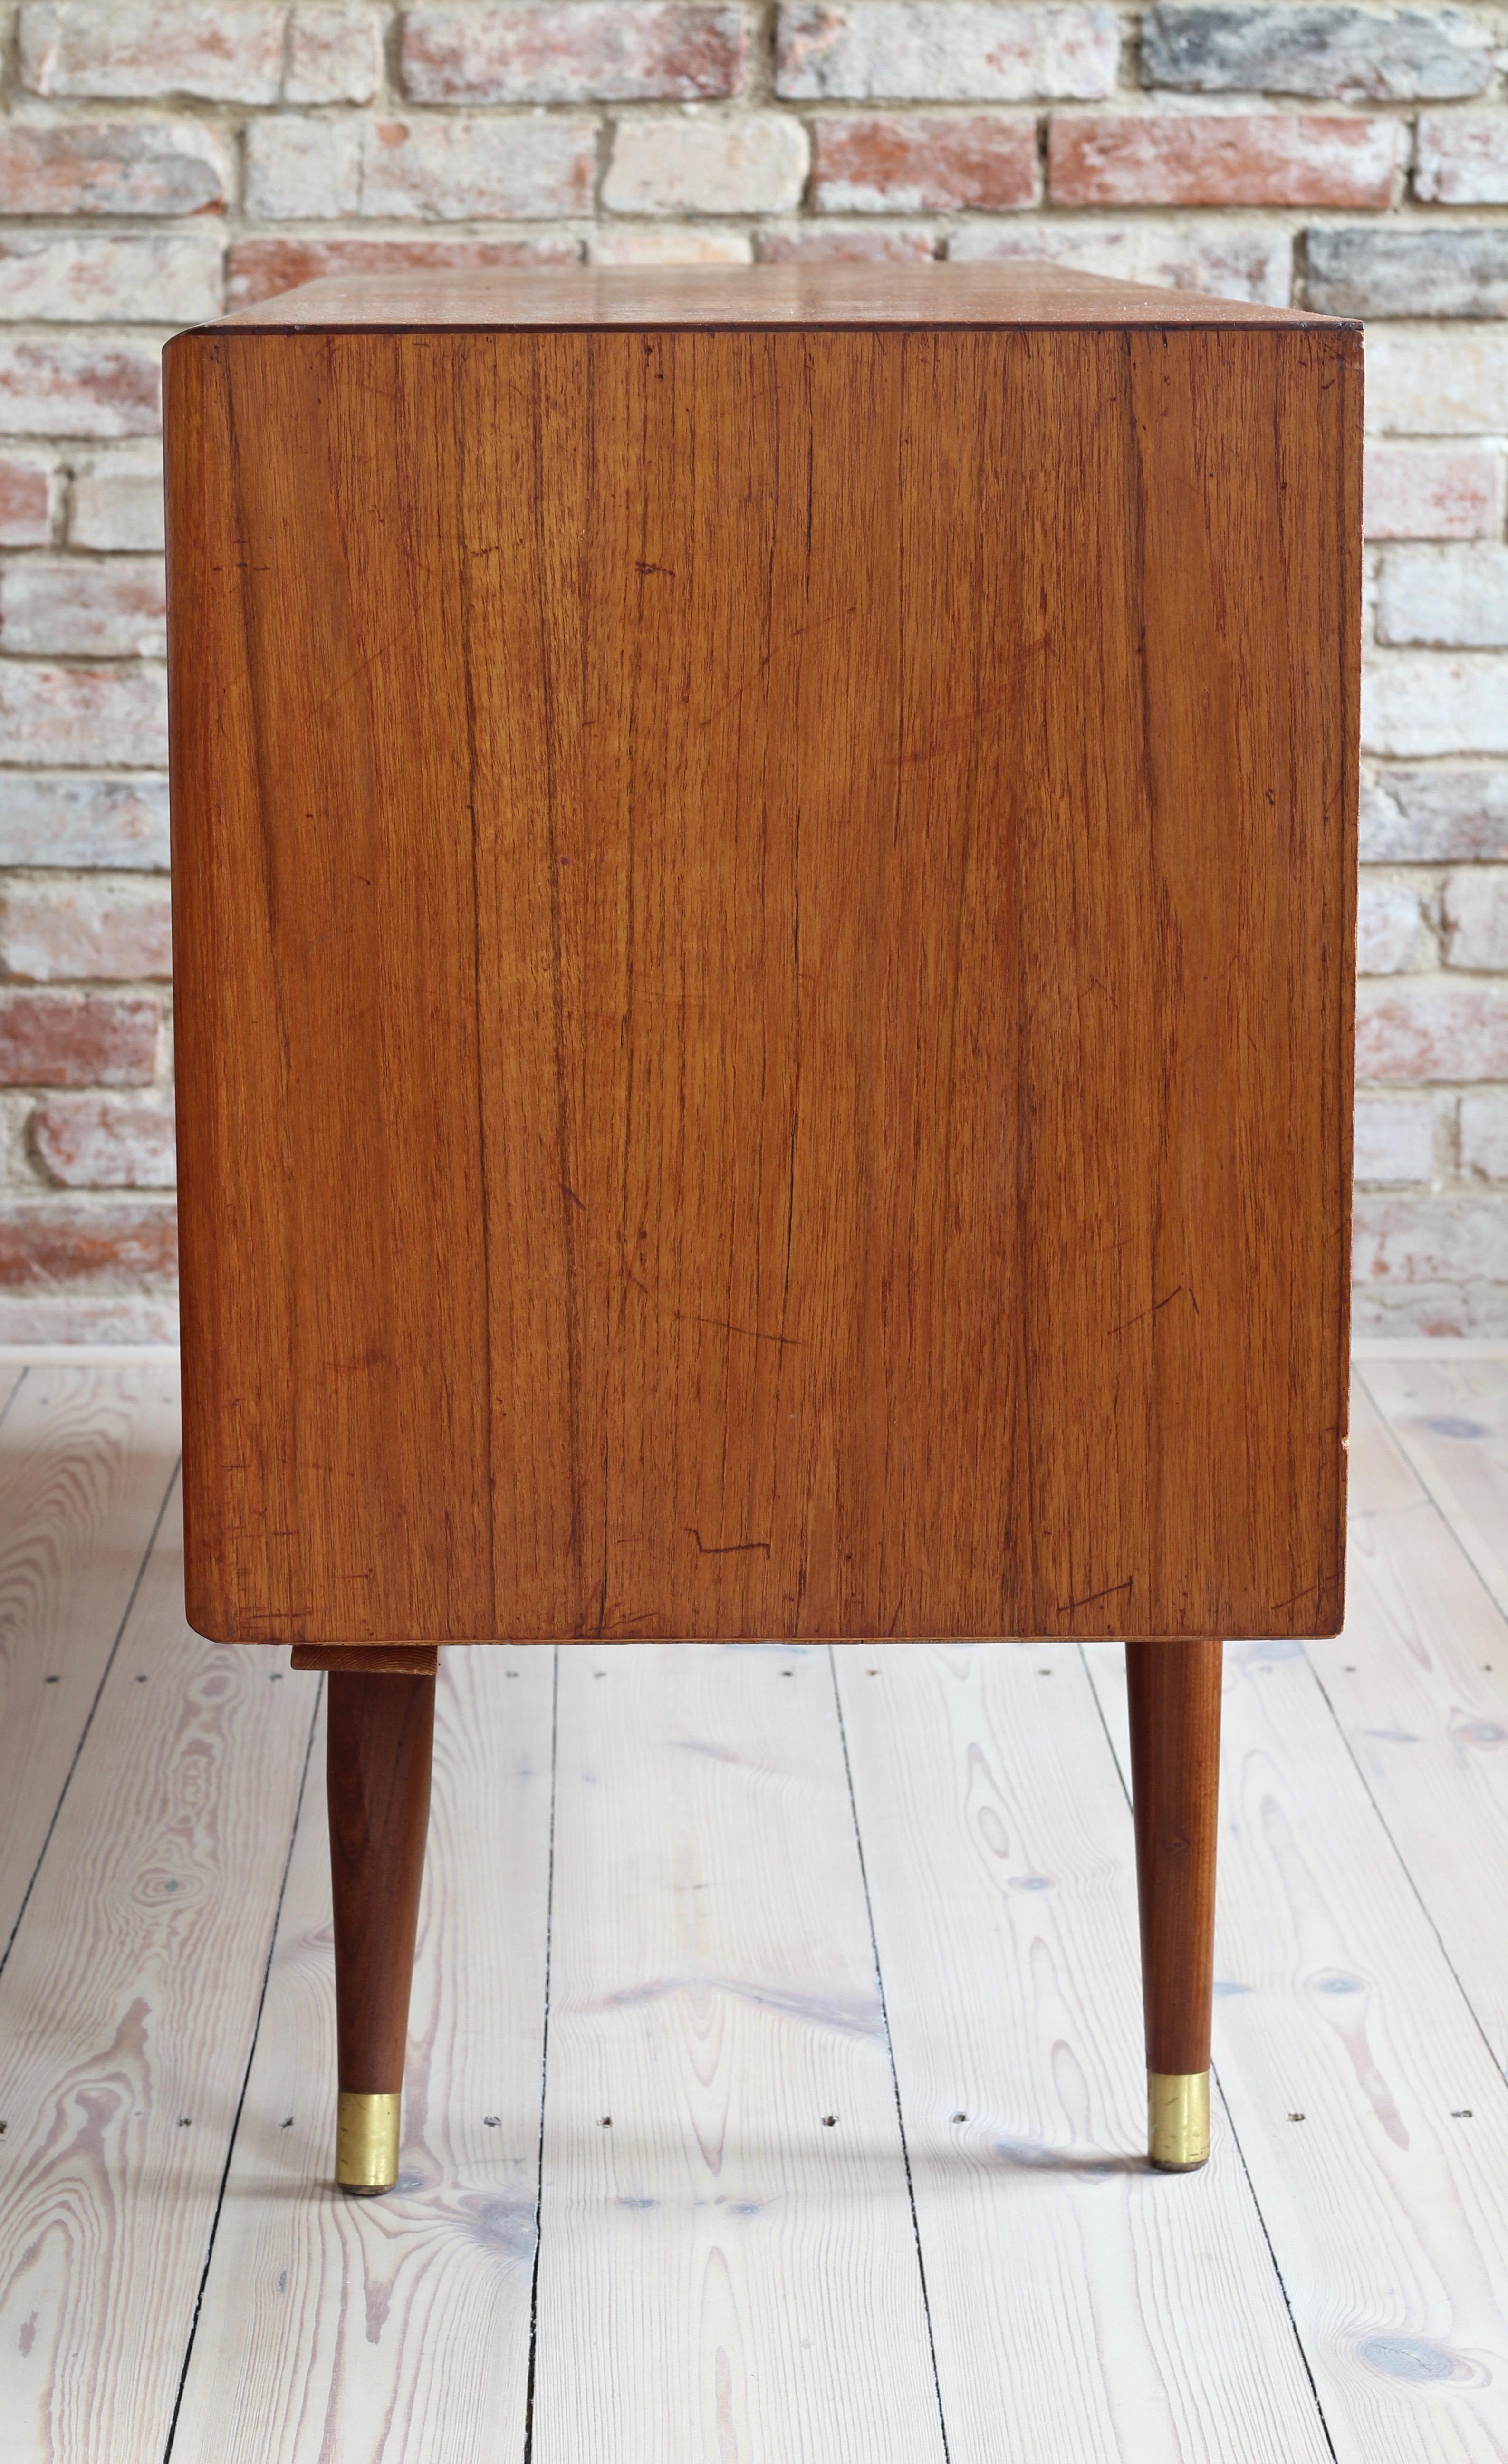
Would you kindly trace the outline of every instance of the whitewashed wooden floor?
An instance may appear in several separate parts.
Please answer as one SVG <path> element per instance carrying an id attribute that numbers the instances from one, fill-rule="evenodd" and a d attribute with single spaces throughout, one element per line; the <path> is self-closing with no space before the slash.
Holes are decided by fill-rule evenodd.
<path id="1" fill-rule="evenodd" d="M 364 2205 L 332 2189 L 333 2011 L 317 1678 L 289 1673 L 286 1653 L 205 1645 L 183 1623 L 171 1356 L 0 1360 L 0 2459 L 9 2464 L 1504 2464 L 1508 2412 L 1508 1353 L 1419 1348 L 1357 1366 L 1349 1624 L 1339 1642 L 1228 1651 L 1213 2162 L 1186 2180 L 1146 2170 L 1131 1837 L 1117 1652 L 1112 1647 L 452 1650 L 446 1658 L 400 2189 Z"/>

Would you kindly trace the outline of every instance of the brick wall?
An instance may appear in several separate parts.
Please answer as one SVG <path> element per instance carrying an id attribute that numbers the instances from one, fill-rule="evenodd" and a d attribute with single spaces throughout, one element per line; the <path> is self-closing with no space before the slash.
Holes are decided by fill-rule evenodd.
<path id="1" fill-rule="evenodd" d="M 1122 9 L 1088 0 L 790 0 L 781 8 L 691 0 L 453 0 L 404 9 L 317 0 L 34 0 L 0 12 L 0 1337 L 152 1336 L 171 1331 L 173 1258 L 158 350 L 171 329 L 334 268 L 705 259 L 1050 257 L 1099 272 L 1364 315 L 1369 323 L 1368 565 L 1357 1161 L 1358 1328 L 1508 1332 L 1508 9 L 1226 0 Z"/>

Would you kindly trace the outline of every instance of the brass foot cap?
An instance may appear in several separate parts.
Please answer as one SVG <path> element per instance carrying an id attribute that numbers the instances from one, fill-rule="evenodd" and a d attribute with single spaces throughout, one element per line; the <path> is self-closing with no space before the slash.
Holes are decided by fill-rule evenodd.
<path id="1" fill-rule="evenodd" d="M 337 2182 L 343 2190 L 361 2195 L 375 2195 L 392 2188 L 398 2179 L 400 2134 L 401 2098 L 399 2093 L 365 2093 L 341 2090 L 338 2101 Z"/>
<path id="2" fill-rule="evenodd" d="M 1159 2169 L 1179 2170 L 1196 2169 L 1208 2161 L 1210 2149 L 1209 2073 L 1164 2074 L 1147 2072 L 1148 2155 L 1150 2163 Z"/>

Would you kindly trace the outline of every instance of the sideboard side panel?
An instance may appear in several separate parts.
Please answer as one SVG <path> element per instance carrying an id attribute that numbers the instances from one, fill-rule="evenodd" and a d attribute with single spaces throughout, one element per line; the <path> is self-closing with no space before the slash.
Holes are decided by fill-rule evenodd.
<path id="1" fill-rule="evenodd" d="M 428 372 L 395 341 L 366 346 L 350 384 L 318 337 L 280 349 L 220 335 L 186 337 L 167 352 L 175 962 L 184 1300 L 186 1546 L 190 1617 L 229 1639 L 418 1639 L 489 1632 L 495 1622 L 488 1486 L 489 1380 L 476 1334 L 486 1321 L 474 886 L 467 828 L 467 678 L 449 651 L 458 445 L 427 395 Z"/>
<path id="2" fill-rule="evenodd" d="M 166 353 L 189 1617 L 211 1634 L 310 1643 L 572 1636 L 1295 1634 L 1334 1630 L 1341 1607 L 1353 941 L 1360 368 L 1340 329 L 185 335 Z"/>

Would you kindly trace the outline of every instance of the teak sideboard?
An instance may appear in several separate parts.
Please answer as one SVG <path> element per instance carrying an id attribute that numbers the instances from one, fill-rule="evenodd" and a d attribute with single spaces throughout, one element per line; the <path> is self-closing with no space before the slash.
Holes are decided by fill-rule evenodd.
<path id="1" fill-rule="evenodd" d="M 1343 1592 L 1360 546 L 1361 336 L 1345 322 L 1022 267 L 839 266 L 327 280 L 175 339 L 165 352 L 187 1616 L 200 1632 L 329 1669 L 341 2183 L 372 2190 L 394 2181 L 438 1644 L 510 1639 L 1126 1638 L 1153 2163 L 1189 2167 L 1206 2154 L 1220 1639 L 1333 1634 Z"/>

